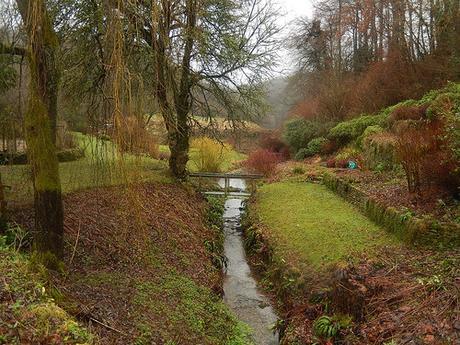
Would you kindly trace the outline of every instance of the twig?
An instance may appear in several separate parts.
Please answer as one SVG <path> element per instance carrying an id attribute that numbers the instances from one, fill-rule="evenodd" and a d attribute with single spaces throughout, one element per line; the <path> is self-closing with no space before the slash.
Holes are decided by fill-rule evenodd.
<path id="1" fill-rule="evenodd" d="M 92 317 L 90 317 L 90 320 L 108 329 L 123 335 L 126 336 L 127 336 L 127 334 L 112 327 Z"/>
<path id="2" fill-rule="evenodd" d="M 74 257 L 76 253 L 76 249 L 79 241 L 81 225 L 81 221 L 80 219 L 78 229 L 77 236 L 73 250 L 72 255 L 71 257 L 69 266 L 71 266 L 73 262 Z"/>

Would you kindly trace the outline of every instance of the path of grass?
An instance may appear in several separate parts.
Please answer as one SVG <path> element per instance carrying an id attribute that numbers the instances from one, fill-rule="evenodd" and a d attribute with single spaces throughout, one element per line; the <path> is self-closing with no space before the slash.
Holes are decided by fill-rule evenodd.
<path id="1" fill-rule="evenodd" d="M 297 263 L 308 265 L 318 269 L 325 265 L 338 262 L 356 253 L 371 253 L 379 246 L 396 244 L 397 240 L 369 220 L 355 208 L 321 185 L 308 183 L 282 182 L 262 186 L 259 191 L 257 209 L 261 220 L 276 242 L 276 246 L 282 256 L 293 260 Z"/>

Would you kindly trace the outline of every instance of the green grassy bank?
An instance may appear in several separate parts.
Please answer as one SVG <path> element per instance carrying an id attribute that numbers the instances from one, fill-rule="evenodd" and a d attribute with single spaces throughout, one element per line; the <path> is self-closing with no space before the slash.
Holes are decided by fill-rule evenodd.
<path id="1" fill-rule="evenodd" d="M 347 259 L 355 254 L 366 253 L 370 255 L 383 246 L 394 245 L 398 242 L 394 237 L 380 228 L 360 213 L 358 209 L 349 204 L 322 185 L 310 183 L 286 182 L 281 182 L 263 185 L 260 189 L 257 198 L 256 210 L 261 222 L 272 240 L 278 253 L 284 258 L 292 262 L 296 266 L 302 267 L 306 266 L 320 269 Z"/>

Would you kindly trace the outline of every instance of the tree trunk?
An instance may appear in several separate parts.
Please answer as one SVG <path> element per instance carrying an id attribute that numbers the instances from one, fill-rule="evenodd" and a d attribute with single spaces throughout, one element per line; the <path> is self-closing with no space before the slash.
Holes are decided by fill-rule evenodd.
<path id="1" fill-rule="evenodd" d="M 29 52 L 28 56 L 30 75 L 29 98 L 24 120 L 28 157 L 32 172 L 35 207 L 35 224 L 34 245 L 36 250 L 47 260 L 46 264 L 53 264 L 50 254 L 58 258 L 63 258 L 63 209 L 58 162 L 56 154 L 56 135 L 57 95 L 59 76 L 56 60 L 58 41 L 46 10 L 44 0 L 16 0 L 26 27 L 29 41 Z"/>
<path id="2" fill-rule="evenodd" d="M 188 153 L 189 149 L 189 129 L 187 124 L 183 125 L 178 125 L 176 130 L 168 136 L 168 139 L 170 150 L 169 166 L 172 174 L 179 179 L 184 179 L 187 174 L 186 166 L 189 159 Z M 183 114 L 177 114 L 179 116 L 183 117 Z M 185 113 L 185 121 L 187 115 Z M 178 118 L 178 123 L 180 119 Z"/>
<path id="3" fill-rule="evenodd" d="M 0 174 L 0 234 L 4 233 L 6 229 L 7 225 L 7 205 L 4 193 L 4 186 L 2 182 L 1 172 Z"/>
<path id="4" fill-rule="evenodd" d="M 155 92 L 168 134 L 168 143 L 170 150 L 169 168 L 173 176 L 179 179 L 185 179 L 187 174 L 186 166 L 189 158 L 188 154 L 190 131 L 188 123 L 188 118 L 191 106 L 190 95 L 192 86 L 190 65 L 194 41 L 193 30 L 196 24 L 197 8 L 197 2 L 193 0 L 186 1 L 186 12 L 187 20 L 184 53 L 180 67 L 180 81 L 178 89 L 172 86 L 168 75 L 175 73 L 171 71 L 170 64 L 167 55 L 167 49 L 171 27 L 169 2 L 153 8 L 153 21 L 158 23 L 155 29 L 158 32 L 157 39 L 152 38 L 152 47 L 155 54 L 155 66 L 157 79 L 155 87 Z"/>

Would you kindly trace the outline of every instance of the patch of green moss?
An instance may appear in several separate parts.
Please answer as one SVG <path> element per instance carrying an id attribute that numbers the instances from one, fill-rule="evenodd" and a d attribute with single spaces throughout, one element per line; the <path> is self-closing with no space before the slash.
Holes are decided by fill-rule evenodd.
<path id="1" fill-rule="evenodd" d="M 62 273 L 65 271 L 65 266 L 62 260 L 61 260 L 54 254 L 48 251 L 46 252 L 42 252 L 34 251 L 31 256 L 29 261 L 31 267 L 39 270 L 43 270 L 42 266 L 55 271 Z"/>
<path id="2" fill-rule="evenodd" d="M 247 327 L 237 321 L 225 305 L 208 289 L 200 286 L 190 279 L 171 272 L 158 282 L 139 282 L 135 285 L 137 291 L 133 299 L 134 303 L 141 307 L 144 312 L 137 314 L 138 332 L 137 344 L 146 344 L 157 339 L 159 333 L 165 342 L 174 340 L 173 334 L 179 338 L 189 338 L 190 343 L 211 344 L 224 344 L 229 345 L 250 344 L 250 333 Z M 161 328 L 154 324 L 161 321 Z M 151 332 L 153 328 L 157 332 Z"/>
<path id="3" fill-rule="evenodd" d="M 62 309 L 55 303 L 51 293 L 52 289 L 47 281 L 46 271 L 41 264 L 31 264 L 30 257 L 13 251 L 8 248 L 0 247 L 0 275 L 3 279 L 3 290 L 8 294 L 9 298 L 0 301 L 0 339 L 0 343 L 10 344 L 21 343 L 48 343 L 49 339 L 57 339 L 66 344 L 93 344 L 95 340 L 94 336 L 74 320 Z"/>

